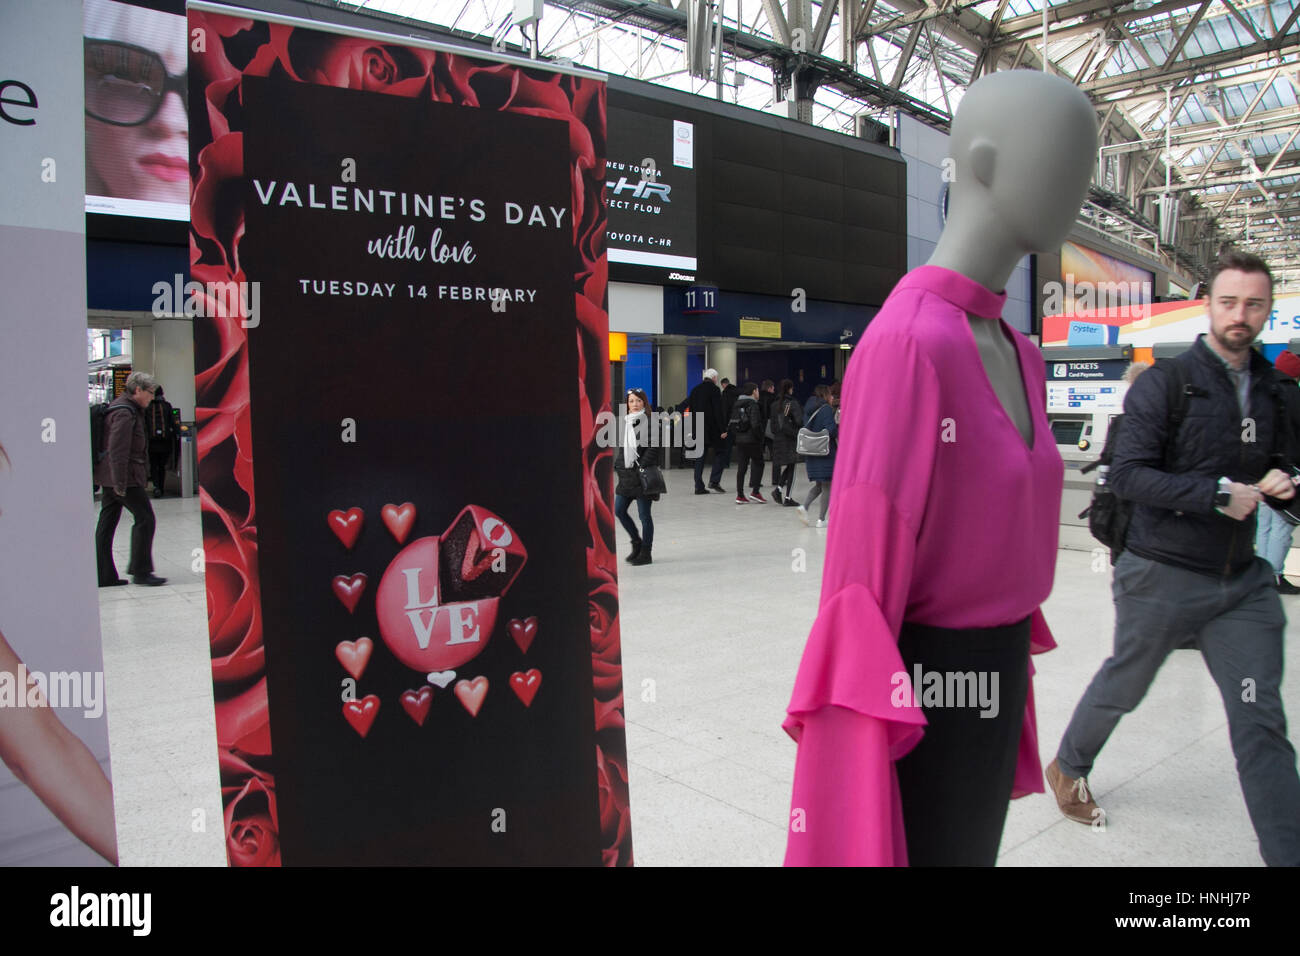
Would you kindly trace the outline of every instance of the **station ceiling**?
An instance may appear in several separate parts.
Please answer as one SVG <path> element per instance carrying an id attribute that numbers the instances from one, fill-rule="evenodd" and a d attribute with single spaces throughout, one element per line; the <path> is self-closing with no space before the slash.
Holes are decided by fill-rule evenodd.
<path id="1" fill-rule="evenodd" d="M 556 58 L 856 134 L 869 119 L 888 124 L 897 109 L 944 130 L 969 83 L 990 71 L 1021 68 L 1047 69 L 1078 84 L 1095 103 L 1102 132 L 1095 184 L 1084 214 L 1094 227 L 1199 279 L 1224 244 L 1262 254 L 1285 284 L 1300 283 L 1300 2 L 1281 0 L 951 0 L 547 0 L 535 36 L 540 57 Z M 324 5 L 419 21 L 465 37 L 497 40 L 514 48 L 534 42 L 514 20 L 516 0 L 314 0 Z M 716 40 L 720 17 L 722 40 L 719 57 Z"/>

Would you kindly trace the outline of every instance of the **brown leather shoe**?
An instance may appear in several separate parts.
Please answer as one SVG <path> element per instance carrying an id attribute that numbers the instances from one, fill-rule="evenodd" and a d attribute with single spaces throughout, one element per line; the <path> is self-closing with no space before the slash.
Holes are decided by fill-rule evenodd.
<path id="1" fill-rule="evenodd" d="M 1093 799 L 1085 777 L 1073 778 L 1066 776 L 1060 768 L 1057 760 L 1053 759 L 1045 771 L 1046 782 L 1056 798 L 1060 810 L 1067 819 L 1086 824 L 1091 825 L 1099 818 L 1104 818 L 1104 813 Z"/>

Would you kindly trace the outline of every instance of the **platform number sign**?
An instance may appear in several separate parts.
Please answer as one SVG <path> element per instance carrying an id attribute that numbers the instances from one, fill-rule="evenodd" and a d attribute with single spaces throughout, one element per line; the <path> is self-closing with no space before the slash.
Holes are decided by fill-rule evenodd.
<path id="1" fill-rule="evenodd" d="M 688 288 L 684 294 L 684 304 L 683 313 L 688 314 L 716 313 L 718 309 L 718 287 L 696 285 Z"/>

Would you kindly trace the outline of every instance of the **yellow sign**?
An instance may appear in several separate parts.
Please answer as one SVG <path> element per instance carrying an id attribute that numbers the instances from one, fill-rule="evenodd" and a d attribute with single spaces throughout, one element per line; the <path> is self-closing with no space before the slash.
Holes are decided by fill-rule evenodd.
<path id="1" fill-rule="evenodd" d="M 626 333 L 614 332 L 608 332 L 609 344 L 609 361 L 614 362 L 621 362 L 626 361 L 627 355 L 627 337 Z"/>
<path id="2" fill-rule="evenodd" d="M 776 339 L 781 339 L 781 321 L 740 318 L 739 323 L 739 336 L 744 337 L 752 337 Z"/>

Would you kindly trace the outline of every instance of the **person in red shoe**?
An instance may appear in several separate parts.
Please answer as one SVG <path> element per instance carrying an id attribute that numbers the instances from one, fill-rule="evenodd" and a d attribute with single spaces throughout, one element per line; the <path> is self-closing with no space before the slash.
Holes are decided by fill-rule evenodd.
<path id="1" fill-rule="evenodd" d="M 156 522 L 146 489 L 148 478 L 148 447 L 144 411 L 152 401 L 157 385 L 151 374 L 137 371 L 128 376 L 122 393 L 110 404 L 105 421 L 105 453 L 95 467 L 95 482 L 103 487 L 102 506 L 95 534 L 99 587 L 127 584 L 118 577 L 112 551 L 114 535 L 124 506 L 132 513 L 131 552 L 127 571 L 136 585 L 159 586 L 167 579 L 154 575 L 151 551 Z"/>
<path id="2" fill-rule="evenodd" d="M 762 454 L 763 448 L 763 421 L 761 407 L 758 400 L 759 388 L 755 382 L 750 381 L 743 384 L 727 426 L 727 433 L 734 436 L 737 459 L 737 504 L 745 504 L 749 502 L 764 503 L 765 499 L 760 492 L 764 465 Z M 747 497 L 744 489 L 747 467 L 750 471 L 750 491 Z"/>

